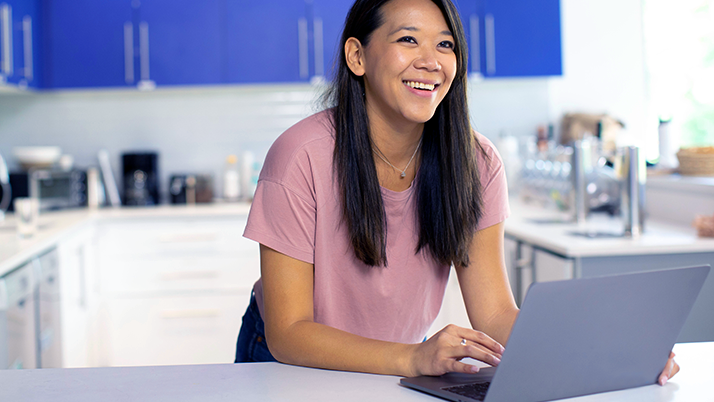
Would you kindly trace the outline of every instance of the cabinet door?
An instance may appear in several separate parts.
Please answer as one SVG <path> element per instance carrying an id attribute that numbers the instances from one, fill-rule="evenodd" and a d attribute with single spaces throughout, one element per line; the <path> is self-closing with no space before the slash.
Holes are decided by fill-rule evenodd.
<path id="1" fill-rule="evenodd" d="M 306 6 L 303 0 L 282 0 L 242 1 L 228 0 L 226 14 L 227 82 L 232 83 L 307 82 L 310 76 L 309 71 L 308 28 Z"/>
<path id="2" fill-rule="evenodd" d="M 340 54 L 340 41 L 345 20 L 350 8 L 353 4 L 353 0 L 317 0 L 313 3 L 311 39 L 312 37 L 312 73 L 313 77 L 323 77 L 329 80 L 333 78 L 335 63 Z"/>
<path id="3" fill-rule="evenodd" d="M 8 31 L 10 38 L 1 46 L 4 51 L 6 46 L 10 46 L 2 57 L 4 62 L 6 56 L 9 56 L 10 72 L 5 74 L 7 82 L 22 87 L 38 87 L 40 75 L 37 67 L 40 59 L 39 28 L 39 2 L 35 0 L 13 0 L 8 2 L 3 2 L 6 7 L 7 16 L 0 16 L 0 18 L 7 19 L 1 25 L 9 22 Z"/>
<path id="4" fill-rule="evenodd" d="M 484 6 L 483 30 L 484 36 L 483 58 L 485 63 L 484 75 L 488 77 L 542 76 L 562 74 L 560 22 L 560 9 L 559 0 L 544 0 L 540 1 L 524 0 L 486 0 Z"/>
<path id="5" fill-rule="evenodd" d="M 224 0 L 142 0 L 139 10 L 138 39 L 139 53 L 139 78 L 144 81 L 150 80 L 160 85 L 217 84 L 222 81 L 221 54 L 221 22 L 225 5 Z"/>
<path id="6" fill-rule="evenodd" d="M 46 8 L 45 12 L 48 17 L 46 23 L 46 47 L 45 86 L 51 88 L 90 87 L 114 87 L 135 85 L 135 79 L 138 75 L 135 64 L 134 34 L 131 0 L 47 0 L 44 4 Z"/>
<path id="7" fill-rule="evenodd" d="M 460 0 L 455 3 L 460 15 L 469 50 L 468 57 L 469 63 L 469 75 L 481 76 L 484 70 L 485 62 L 482 50 L 484 41 L 482 32 L 484 21 L 482 16 L 483 12 L 483 0 Z"/>

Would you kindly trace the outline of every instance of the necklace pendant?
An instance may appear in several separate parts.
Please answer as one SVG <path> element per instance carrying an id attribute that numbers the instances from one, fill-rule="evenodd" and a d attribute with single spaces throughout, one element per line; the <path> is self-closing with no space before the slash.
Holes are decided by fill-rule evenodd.
<path id="1" fill-rule="evenodd" d="M 406 173 L 404 170 L 400 175 L 401 178 L 405 178 L 406 177 Z"/>

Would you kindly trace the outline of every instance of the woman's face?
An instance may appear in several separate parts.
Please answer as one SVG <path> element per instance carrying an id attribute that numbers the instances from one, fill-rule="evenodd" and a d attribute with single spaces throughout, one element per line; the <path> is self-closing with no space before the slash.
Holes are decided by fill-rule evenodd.
<path id="1" fill-rule="evenodd" d="M 368 108 L 381 114 L 387 119 L 405 119 L 410 122 L 423 123 L 431 119 L 437 107 L 446 95 L 455 76 L 457 63 L 454 51 L 454 38 L 438 6 L 429 0 L 394 0 L 382 6 L 383 25 L 372 33 L 371 38 L 362 55 L 366 99 Z"/>

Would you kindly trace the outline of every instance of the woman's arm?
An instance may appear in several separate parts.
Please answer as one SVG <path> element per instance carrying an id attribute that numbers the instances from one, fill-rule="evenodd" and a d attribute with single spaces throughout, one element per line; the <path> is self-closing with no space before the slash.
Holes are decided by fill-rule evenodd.
<path id="1" fill-rule="evenodd" d="M 470 322 L 474 329 L 485 333 L 502 344 L 506 343 L 519 311 L 515 303 L 509 282 L 505 264 L 504 251 L 504 226 L 503 222 L 476 232 L 471 243 L 470 256 L 470 263 L 468 267 L 457 267 L 456 271 Z"/>
<path id="2" fill-rule="evenodd" d="M 267 343 L 272 354 L 279 361 L 290 364 L 331 369 L 409 376 L 425 374 L 438 375 L 451 371 L 474 372 L 473 367 L 457 361 L 464 357 L 470 357 L 497 365 L 503 348 L 490 338 L 474 330 L 452 326 L 446 328 L 426 342 L 418 344 L 403 344 L 369 339 L 314 322 L 313 311 L 313 292 L 314 270 L 313 265 L 292 258 L 261 245 L 261 267 L 264 301 L 264 316 Z M 463 338 L 469 340 L 470 344 L 465 346 L 460 343 Z"/>

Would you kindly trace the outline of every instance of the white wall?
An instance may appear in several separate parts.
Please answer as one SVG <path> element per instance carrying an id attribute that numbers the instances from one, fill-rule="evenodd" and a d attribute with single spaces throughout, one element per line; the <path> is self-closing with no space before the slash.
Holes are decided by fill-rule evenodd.
<path id="1" fill-rule="evenodd" d="M 561 0 L 563 60 L 563 76 L 549 79 L 549 107 L 551 120 L 558 120 L 564 113 L 575 112 L 608 113 L 626 124 L 629 138 L 622 138 L 622 144 L 632 143 L 641 144 L 647 137 L 657 138 L 657 118 L 650 113 L 644 59 L 644 48 L 641 0 Z M 656 147 L 648 152 L 657 152 Z"/>
<path id="2" fill-rule="evenodd" d="M 116 176 L 120 168 L 120 154 L 125 151 L 148 150 L 158 151 L 162 189 L 168 188 L 168 176 L 173 173 L 211 173 L 218 179 L 227 156 L 249 150 L 261 159 L 279 134 L 317 108 L 317 88 L 307 85 L 279 86 L 163 89 L 151 92 L 140 92 L 133 90 L 115 90 L 65 91 L 19 96 L 0 96 L 0 154 L 5 155 L 12 169 L 18 167 L 10 153 L 13 146 L 29 145 L 59 145 L 63 152 L 74 156 L 76 165 L 84 167 L 95 165 L 97 152 L 101 149 L 108 149 Z M 216 191 L 221 192 L 220 180 L 216 180 Z"/>

